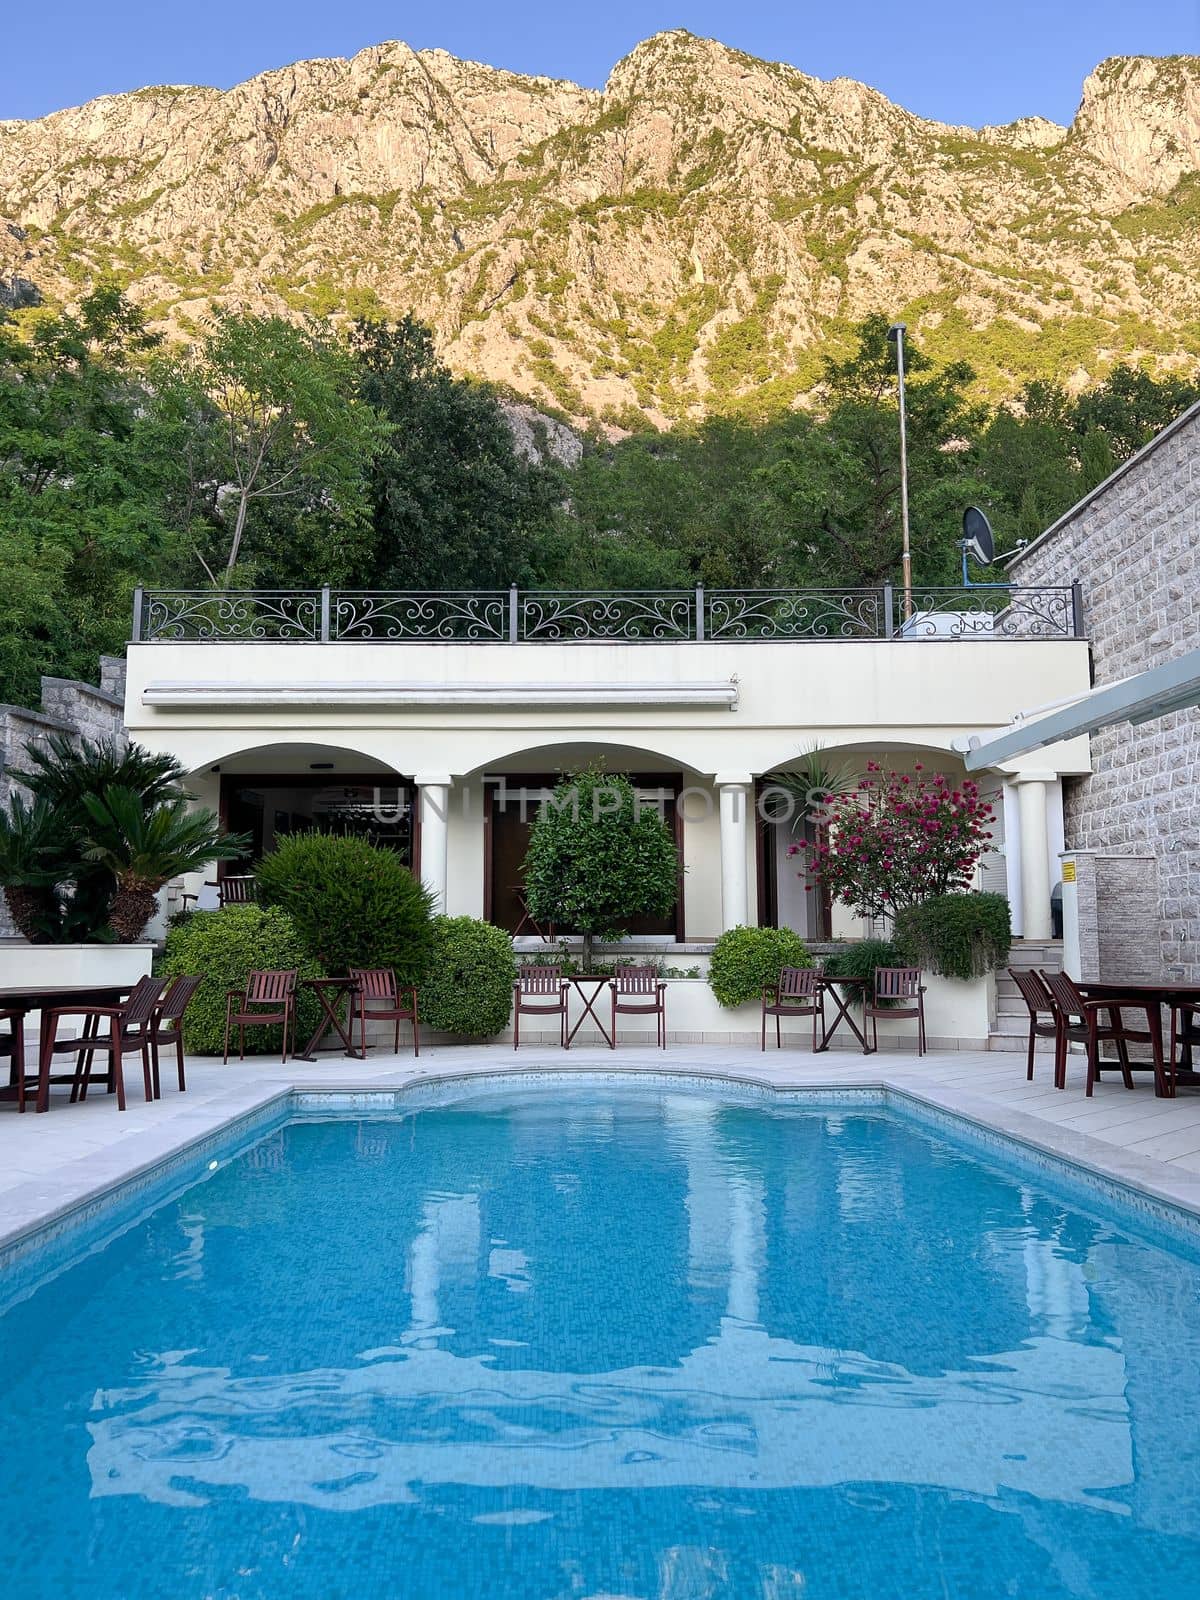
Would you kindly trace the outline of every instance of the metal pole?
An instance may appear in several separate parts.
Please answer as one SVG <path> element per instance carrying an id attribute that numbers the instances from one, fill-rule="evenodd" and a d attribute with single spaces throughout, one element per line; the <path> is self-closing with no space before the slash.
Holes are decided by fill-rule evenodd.
<path id="1" fill-rule="evenodd" d="M 897 323 L 889 331 L 896 336 L 900 438 L 902 541 L 902 567 L 903 611 L 906 622 L 911 616 L 913 607 L 912 594 L 912 571 L 909 514 L 905 384 L 904 339 L 906 325 Z"/>

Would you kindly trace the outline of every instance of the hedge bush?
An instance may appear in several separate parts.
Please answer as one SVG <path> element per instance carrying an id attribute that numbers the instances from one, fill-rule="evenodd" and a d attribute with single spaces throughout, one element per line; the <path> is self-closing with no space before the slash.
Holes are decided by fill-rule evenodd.
<path id="1" fill-rule="evenodd" d="M 432 897 L 393 851 L 354 837 L 310 832 L 288 836 L 257 868 L 259 902 L 280 907 L 291 915 L 309 954 L 330 974 L 342 975 L 351 967 L 393 969 L 400 983 L 420 983 L 429 969 L 433 945 Z"/>
<path id="2" fill-rule="evenodd" d="M 719 1004 L 724 1007 L 734 1007 L 760 998 L 763 987 L 777 983 L 782 967 L 811 967 L 811 957 L 803 941 L 793 930 L 785 928 L 757 928 L 738 926 L 723 933 L 714 945 L 709 968 L 709 984 Z"/>
<path id="3" fill-rule="evenodd" d="M 826 976 L 865 979 L 873 984 L 875 969 L 881 967 L 893 967 L 920 964 L 911 962 L 893 941 L 881 939 L 865 939 L 850 944 L 827 959 L 824 968 Z M 850 998 L 861 1004 L 865 992 L 856 985 Z M 886 1000 L 879 1003 L 886 1005 L 895 1003 Z"/>
<path id="4" fill-rule="evenodd" d="M 421 1022 L 435 1030 L 475 1037 L 489 1037 L 501 1031 L 509 1022 L 516 965 L 511 937 L 499 927 L 467 916 L 433 918 L 433 959 L 428 975 L 418 990 Z"/>
<path id="5" fill-rule="evenodd" d="M 1004 896 L 990 892 L 940 895 L 903 910 L 895 920 L 895 940 L 910 965 L 918 965 L 939 975 L 964 980 L 980 977 L 1006 963 L 1012 939 L 1009 901 Z"/>
<path id="6" fill-rule="evenodd" d="M 244 988 L 250 970 L 297 969 L 302 977 L 322 976 L 321 968 L 308 953 L 292 918 L 281 909 L 250 904 L 197 912 L 173 925 L 167 934 L 160 969 L 165 977 L 201 973 L 204 978 L 184 1016 L 184 1045 L 188 1052 L 213 1056 L 222 1053 L 228 990 Z M 297 1035 L 299 1049 L 315 1031 L 321 1011 L 312 991 L 298 990 Z M 280 1055 L 281 1027 L 247 1029 L 246 1053 Z M 231 1043 L 236 1049 L 236 1032 Z"/>

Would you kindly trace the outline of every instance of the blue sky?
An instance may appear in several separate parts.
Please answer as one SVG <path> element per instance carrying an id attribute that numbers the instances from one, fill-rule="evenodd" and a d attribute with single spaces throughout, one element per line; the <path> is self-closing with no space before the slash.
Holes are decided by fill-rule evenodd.
<path id="1" fill-rule="evenodd" d="M 417 48 L 433 46 L 515 70 L 561 76 L 599 87 L 612 64 L 639 40 L 663 28 L 682 27 L 770 59 L 787 61 L 820 77 L 846 75 L 864 80 L 920 115 L 979 125 L 1036 113 L 1069 122 L 1083 77 L 1100 60 L 1111 54 L 1200 53 L 1200 0 L 870 0 L 727 0 L 717 3 L 544 0 L 534 3 L 463 0 L 437 6 L 355 0 L 156 0 L 156 4 L 125 0 L 52 0 L 49 5 L 14 4 L 7 8 L 0 36 L 0 117 L 31 117 L 102 94 L 158 82 L 228 84 L 305 56 L 347 55 L 386 38 L 401 38 Z"/>

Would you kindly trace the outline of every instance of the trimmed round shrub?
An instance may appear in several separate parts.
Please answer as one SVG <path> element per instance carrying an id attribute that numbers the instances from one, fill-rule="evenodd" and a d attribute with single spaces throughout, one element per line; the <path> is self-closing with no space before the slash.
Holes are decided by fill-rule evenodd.
<path id="1" fill-rule="evenodd" d="M 291 915 L 308 952 L 332 975 L 342 975 L 350 968 L 391 968 L 401 984 L 420 983 L 429 969 L 433 942 L 431 894 L 403 864 L 397 853 L 355 837 L 310 832 L 290 836 L 259 864 L 256 875 L 260 902 L 282 908 Z"/>
<path id="2" fill-rule="evenodd" d="M 218 1056 L 223 1049 L 227 994 L 231 990 L 243 990 L 251 970 L 297 969 L 301 978 L 323 976 L 320 965 L 310 956 L 291 917 L 281 909 L 250 904 L 197 912 L 173 925 L 167 935 L 159 972 L 166 977 L 202 973 L 203 979 L 184 1016 L 184 1041 L 187 1052 Z M 297 989 L 296 1047 L 301 1048 L 317 1027 L 320 1016 L 319 1002 L 310 990 Z M 246 1031 L 246 1053 L 280 1055 L 282 1040 L 282 1027 L 254 1027 Z M 231 1036 L 231 1049 L 237 1050 L 236 1029 Z"/>
<path id="3" fill-rule="evenodd" d="M 764 988 L 777 982 L 783 967 L 810 967 L 813 961 L 804 942 L 792 929 L 738 926 L 723 933 L 714 945 L 709 968 L 709 984 L 719 1004 L 724 1007 L 734 1007 L 752 1001 L 758 1001 Z"/>
<path id="4" fill-rule="evenodd" d="M 511 1011 L 516 965 L 511 937 L 499 927 L 467 916 L 433 918 L 434 942 L 432 968 L 418 991 L 421 1023 L 439 1031 L 475 1037 L 491 1037 L 507 1026 Z"/>
<path id="5" fill-rule="evenodd" d="M 905 964 L 920 966 L 941 976 L 966 980 L 977 978 L 1002 966 L 1007 961 L 1012 941 L 1010 907 L 1007 898 L 994 892 L 939 895 L 899 912 L 895 924 L 895 942 L 905 956 Z"/>

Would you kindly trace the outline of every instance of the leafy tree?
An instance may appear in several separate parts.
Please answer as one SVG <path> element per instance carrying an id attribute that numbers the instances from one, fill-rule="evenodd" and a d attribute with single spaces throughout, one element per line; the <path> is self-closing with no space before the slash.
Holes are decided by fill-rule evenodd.
<path id="1" fill-rule="evenodd" d="M 0 700 L 36 702 L 40 674 L 93 677 L 98 653 L 119 650 L 127 638 L 131 592 L 141 577 L 171 566 L 176 539 L 162 514 L 164 451 L 160 446 L 158 425 L 144 386 L 142 364 L 157 342 L 138 313 L 115 288 L 101 287 L 83 299 L 77 311 L 42 319 L 27 342 L 0 319 L 0 564 L 6 579 L 0 590 Z"/>
<path id="2" fill-rule="evenodd" d="M 759 476 L 764 512 L 789 548 L 785 568 L 798 581 L 843 585 L 875 585 L 897 576 L 901 553 L 899 429 L 895 352 L 887 337 L 887 319 L 875 314 L 857 325 L 855 347 L 844 360 L 827 359 L 821 388 L 826 410 L 821 420 L 799 417 L 781 435 Z M 915 578 L 924 584 L 953 583 L 958 559 L 955 544 L 964 507 L 987 496 L 977 470 L 977 444 L 986 413 L 968 397 L 974 374 L 965 363 L 955 362 L 936 370 L 913 339 L 906 343 L 906 392 L 912 552 Z"/>
<path id="3" fill-rule="evenodd" d="M 674 907 L 678 889 L 678 859 L 675 841 L 655 807 L 640 804 L 630 778 L 592 768 L 564 778 L 534 820 L 524 864 L 524 883 L 528 907 L 534 919 L 578 931 L 584 936 L 583 961 L 585 970 L 591 972 L 594 938 L 610 939 L 622 936 L 631 922 L 641 916 L 665 916 Z"/>
<path id="4" fill-rule="evenodd" d="M 197 551 L 209 579 L 228 582 L 242 559 L 251 515 L 285 503 L 292 515 L 317 515 L 325 530 L 354 528 L 367 512 L 365 467 L 385 440 L 388 430 L 361 391 L 359 369 L 330 329 L 312 321 L 299 327 L 278 317 L 222 315 L 198 349 L 161 367 L 156 374 L 161 413 L 193 441 L 188 483 L 191 503 L 199 506 L 208 492 L 207 522 L 212 531 L 209 552 Z"/>
<path id="5" fill-rule="evenodd" d="M 397 324 L 360 319 L 350 332 L 350 347 L 363 399 L 385 419 L 389 429 L 371 456 L 367 491 L 374 538 L 362 586 L 386 589 L 498 588 L 532 579 L 530 543 L 549 535 L 562 491 L 558 475 L 549 468 L 525 461 L 517 452 L 513 436 L 493 393 L 482 385 L 455 378 L 437 358 L 429 330 L 409 315 Z"/>

